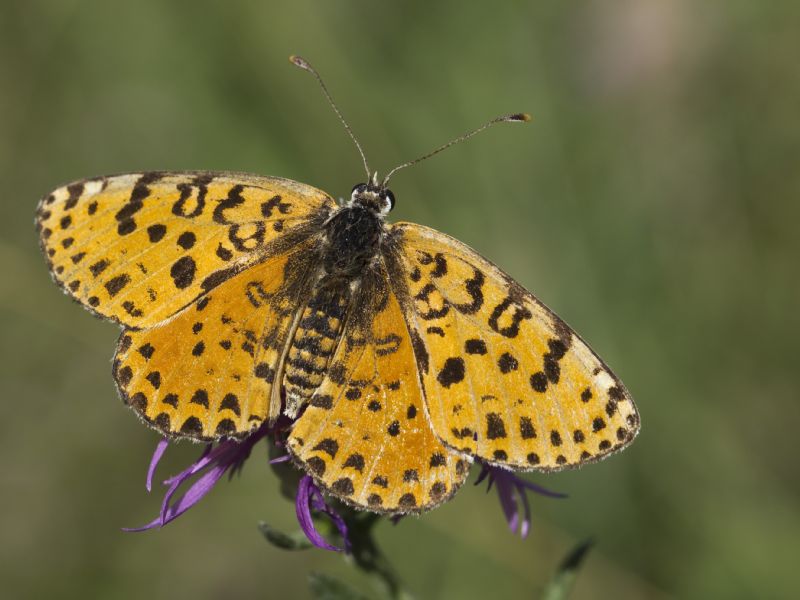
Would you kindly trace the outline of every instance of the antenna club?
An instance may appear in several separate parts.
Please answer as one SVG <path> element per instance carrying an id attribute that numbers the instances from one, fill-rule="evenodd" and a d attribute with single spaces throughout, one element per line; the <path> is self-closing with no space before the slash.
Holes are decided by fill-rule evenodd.
<path id="1" fill-rule="evenodd" d="M 532 119 L 531 115 L 527 113 L 518 113 L 507 116 L 505 120 L 512 122 L 530 122 Z"/>
<path id="2" fill-rule="evenodd" d="M 289 58 L 290 63 L 300 68 L 307 70 L 311 70 L 310 65 L 306 60 L 299 56 L 295 55 L 290 55 Z"/>

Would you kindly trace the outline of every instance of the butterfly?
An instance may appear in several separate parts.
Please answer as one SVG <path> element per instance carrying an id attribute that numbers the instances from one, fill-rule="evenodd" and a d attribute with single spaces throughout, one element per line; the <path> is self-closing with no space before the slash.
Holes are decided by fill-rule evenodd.
<path id="1" fill-rule="evenodd" d="M 575 332 L 509 275 L 460 241 L 419 224 L 385 221 L 396 201 L 386 178 L 367 177 L 340 206 L 326 192 L 292 180 L 230 172 L 146 172 L 88 179 L 63 186 L 42 199 L 36 218 L 41 244 L 54 280 L 89 311 L 122 325 L 112 370 L 121 397 L 146 423 L 167 437 L 209 441 L 243 437 L 283 416 L 294 421 L 285 444 L 292 457 L 325 491 L 358 508 L 390 514 L 421 512 L 445 502 L 463 483 L 474 460 L 510 469 L 553 471 L 597 461 L 630 444 L 641 423 L 633 400 L 621 382 Z M 293 56 L 293 62 L 314 74 L 331 100 L 320 78 L 306 62 Z M 524 120 L 525 115 L 512 115 L 489 122 Z"/>

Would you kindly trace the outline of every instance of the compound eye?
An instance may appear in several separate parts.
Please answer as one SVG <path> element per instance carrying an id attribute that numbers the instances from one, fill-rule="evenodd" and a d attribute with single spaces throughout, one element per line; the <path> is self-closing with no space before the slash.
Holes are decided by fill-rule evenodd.
<path id="1" fill-rule="evenodd" d="M 382 195 L 389 203 L 389 211 L 390 211 L 394 208 L 395 204 L 395 198 L 393 193 L 389 190 L 385 190 Z"/>
<path id="2" fill-rule="evenodd" d="M 359 183 L 354 186 L 351 191 L 351 195 L 357 192 L 360 193 L 366 191 L 367 187 L 367 184 L 363 183 Z"/>

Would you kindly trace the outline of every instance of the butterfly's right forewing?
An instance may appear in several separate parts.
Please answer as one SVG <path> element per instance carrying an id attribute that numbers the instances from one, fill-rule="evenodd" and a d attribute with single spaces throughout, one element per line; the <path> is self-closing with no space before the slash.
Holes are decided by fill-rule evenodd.
<path id="1" fill-rule="evenodd" d="M 66 292 L 95 313 L 129 326 L 144 328 L 163 321 L 206 292 L 271 252 L 279 252 L 282 242 L 292 231 L 321 224 L 336 205 L 326 194 L 310 186 L 283 179 L 231 173 L 193 172 L 151 172 L 120 175 L 79 181 L 56 190 L 41 200 L 35 221 L 53 277 Z"/>
<path id="2" fill-rule="evenodd" d="M 399 251 L 403 276 L 394 278 L 395 285 L 409 290 L 404 312 L 411 328 L 421 339 L 415 350 L 424 389 L 426 408 L 434 430 L 447 446 L 494 464 L 515 469 L 556 470 L 597 460 L 629 444 L 639 431 L 639 415 L 627 390 L 590 348 L 565 323 L 516 282 L 464 244 L 435 230 L 410 223 L 399 223 L 390 228 Z"/>

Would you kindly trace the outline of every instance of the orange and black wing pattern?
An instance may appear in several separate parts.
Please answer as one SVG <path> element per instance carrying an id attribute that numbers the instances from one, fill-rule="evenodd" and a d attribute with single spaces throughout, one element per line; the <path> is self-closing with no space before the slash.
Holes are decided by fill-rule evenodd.
<path id="1" fill-rule="evenodd" d="M 114 374 L 121 397 L 149 424 L 168 436 L 205 440 L 244 436 L 265 421 L 277 418 L 280 407 L 273 390 L 283 353 L 291 335 L 293 320 L 309 291 L 322 224 L 336 206 L 328 195 L 309 186 L 282 179 L 230 173 L 173 173 L 157 172 L 88 179 L 60 188 L 41 201 L 36 221 L 53 276 L 68 294 L 97 314 L 124 325 L 114 361 Z"/>
<path id="2" fill-rule="evenodd" d="M 290 453 L 314 478 L 319 485 L 346 503 L 377 512 L 400 514 L 428 510 L 447 500 L 467 478 L 471 459 L 448 448 L 435 435 L 428 418 L 412 342 L 398 298 L 391 290 L 387 271 L 379 264 L 362 278 L 361 288 L 352 301 L 343 333 L 322 383 L 293 429 L 288 441 Z"/>
<path id="3" fill-rule="evenodd" d="M 408 289 L 404 314 L 413 335 L 422 340 L 415 347 L 424 394 L 426 410 L 436 435 L 449 447 L 493 464 L 514 469 L 548 471 L 577 466 L 602 458 L 628 445 L 639 431 L 639 416 L 630 394 L 611 371 L 576 333 L 525 289 L 465 244 L 430 228 L 408 223 L 398 223 L 390 228 L 402 277 L 394 284 Z"/>
<path id="4" fill-rule="evenodd" d="M 63 186 L 41 200 L 35 221 L 54 280 L 71 296 L 95 313 L 132 327 L 145 328 L 162 322 L 230 276 L 262 259 L 265 253 L 279 253 L 289 232 L 321 223 L 336 206 L 328 195 L 312 187 L 284 179 L 232 173 L 188 172 L 147 172 L 89 179 Z"/>

